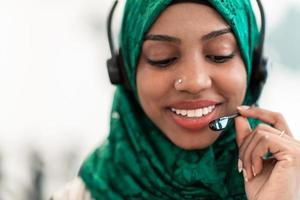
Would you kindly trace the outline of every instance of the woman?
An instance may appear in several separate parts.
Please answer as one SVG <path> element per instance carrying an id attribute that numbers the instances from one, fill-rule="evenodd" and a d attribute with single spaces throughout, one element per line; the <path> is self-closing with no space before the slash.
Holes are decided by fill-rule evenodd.
<path id="1" fill-rule="evenodd" d="M 222 199 L 284 199 L 288 200 L 297 199 L 300 185 L 300 142 L 294 139 L 284 119 L 280 114 L 253 106 L 257 101 L 249 84 L 251 75 L 256 66 L 252 66 L 253 52 L 259 41 L 259 35 L 250 1 L 246 0 L 177 1 L 165 0 L 127 0 L 125 8 L 121 36 L 121 49 L 123 56 L 126 74 L 130 86 L 129 90 L 119 85 L 115 94 L 111 117 L 110 132 L 107 142 L 90 155 L 81 168 L 79 176 L 72 184 L 52 199 L 90 199 L 90 195 L 95 199 Z M 214 132 L 208 126 L 209 121 L 237 112 L 241 115 L 235 119 L 234 124 L 222 132 Z M 266 152 L 271 152 L 273 157 L 265 159 Z"/>

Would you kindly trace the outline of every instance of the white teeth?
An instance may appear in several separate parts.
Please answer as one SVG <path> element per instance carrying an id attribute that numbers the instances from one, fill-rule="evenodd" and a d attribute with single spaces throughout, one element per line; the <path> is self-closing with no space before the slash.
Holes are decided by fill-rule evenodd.
<path id="1" fill-rule="evenodd" d="M 194 117 L 195 115 L 195 110 L 188 110 L 187 112 L 187 116 L 190 117 Z"/>
<path id="2" fill-rule="evenodd" d="M 216 105 L 211 105 L 213 106 L 210 106 L 202 108 L 190 110 L 185 110 L 181 109 L 171 108 L 171 111 L 177 114 L 178 115 L 180 115 L 192 118 L 195 117 L 201 117 L 206 115 L 210 113 L 214 110 L 215 106 Z"/>
<path id="3" fill-rule="evenodd" d="M 206 106 L 203 110 L 203 114 L 205 115 L 209 114 L 207 113 L 209 112 L 207 107 Z"/>
<path id="4" fill-rule="evenodd" d="M 197 109 L 195 113 L 196 117 L 202 117 L 203 114 L 202 109 Z"/>
<path id="5" fill-rule="evenodd" d="M 211 112 L 212 111 L 212 107 L 210 105 L 208 108 L 208 112 Z"/>

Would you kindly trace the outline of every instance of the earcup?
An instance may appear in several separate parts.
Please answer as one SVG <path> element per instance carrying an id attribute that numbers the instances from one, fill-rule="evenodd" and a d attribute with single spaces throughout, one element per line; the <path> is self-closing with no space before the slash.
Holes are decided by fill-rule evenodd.
<path id="1" fill-rule="evenodd" d="M 115 53 L 111 58 L 107 60 L 107 67 L 110 80 L 111 83 L 117 85 L 123 85 L 127 90 L 131 90 L 130 83 L 125 71 L 125 68 L 122 54 L 121 50 L 119 50 L 119 54 Z"/>
<path id="2" fill-rule="evenodd" d="M 114 56 L 107 60 L 107 67 L 110 80 L 111 83 L 114 84 L 121 84 L 122 80 L 122 79 L 118 63 L 118 56 L 114 55 Z"/>
<path id="3" fill-rule="evenodd" d="M 252 72 L 250 80 L 250 85 L 249 85 L 253 100 L 255 103 L 259 98 L 260 96 L 268 75 L 267 70 L 268 60 L 262 55 L 261 54 L 261 50 L 255 50 L 253 56 L 252 69 L 253 67 Z"/>

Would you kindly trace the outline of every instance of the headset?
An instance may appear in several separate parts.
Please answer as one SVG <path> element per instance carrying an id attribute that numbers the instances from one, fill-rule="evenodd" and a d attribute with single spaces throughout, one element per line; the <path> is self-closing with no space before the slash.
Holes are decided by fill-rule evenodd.
<path id="1" fill-rule="evenodd" d="M 106 63 L 110 80 L 111 83 L 115 85 L 119 84 L 123 84 L 124 85 L 126 89 L 130 90 L 130 84 L 125 71 L 125 68 L 122 54 L 120 49 L 117 51 L 114 46 L 112 32 L 112 21 L 114 12 L 118 2 L 118 0 L 115 0 L 115 1 L 109 13 L 107 20 L 107 33 L 110 50 L 111 54 L 111 58 L 108 59 Z"/>
<path id="2" fill-rule="evenodd" d="M 253 67 L 252 72 L 250 79 L 250 85 L 249 85 L 253 100 L 254 104 L 259 98 L 267 77 L 267 70 L 268 60 L 263 54 L 265 35 L 265 14 L 263 6 L 260 0 L 256 0 L 260 13 L 261 20 L 260 39 L 258 46 L 254 50 L 253 54 L 252 67 Z M 107 33 L 110 50 L 112 56 L 107 61 L 107 67 L 110 80 L 112 84 L 120 84 L 124 85 L 126 89 L 130 90 L 130 86 L 128 78 L 126 74 L 122 55 L 121 50 L 117 51 L 116 50 L 113 43 L 112 28 L 112 20 L 113 16 L 118 0 L 115 1 L 109 13 L 107 20 Z"/>

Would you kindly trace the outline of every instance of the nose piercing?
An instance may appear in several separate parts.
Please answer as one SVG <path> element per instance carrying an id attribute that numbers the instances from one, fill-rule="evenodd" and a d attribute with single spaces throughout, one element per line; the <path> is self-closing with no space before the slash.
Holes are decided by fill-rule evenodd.
<path id="1" fill-rule="evenodd" d="M 176 86 L 182 83 L 184 81 L 180 78 L 175 81 L 175 86 Z"/>
<path id="2" fill-rule="evenodd" d="M 178 90 L 178 86 L 183 83 L 183 79 L 182 78 L 178 78 L 180 79 L 175 80 L 175 82 L 174 86 L 176 90 Z"/>

